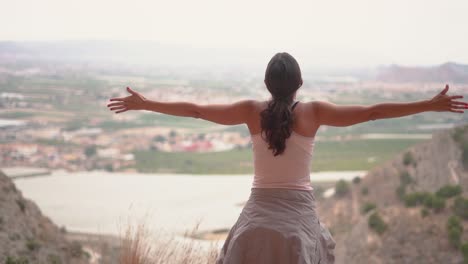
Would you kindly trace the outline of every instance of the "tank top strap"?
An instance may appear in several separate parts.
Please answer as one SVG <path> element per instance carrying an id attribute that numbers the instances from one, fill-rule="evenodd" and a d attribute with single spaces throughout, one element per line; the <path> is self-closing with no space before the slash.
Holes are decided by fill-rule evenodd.
<path id="1" fill-rule="evenodd" d="M 296 106 L 299 102 L 300 101 L 296 101 L 293 105 L 291 111 L 293 111 Z"/>

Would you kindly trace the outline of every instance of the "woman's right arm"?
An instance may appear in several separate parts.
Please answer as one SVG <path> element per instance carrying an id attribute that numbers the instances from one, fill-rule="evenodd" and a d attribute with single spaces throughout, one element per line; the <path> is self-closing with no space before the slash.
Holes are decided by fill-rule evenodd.
<path id="1" fill-rule="evenodd" d="M 449 88 L 447 84 L 445 89 L 438 94 L 433 98 L 429 100 L 425 100 L 407 103 L 381 103 L 369 106 L 355 105 L 346 105 L 342 106 L 327 102 L 321 101 L 314 101 L 312 105 L 314 116 L 320 125 L 336 126 L 343 127 L 365 122 L 372 120 L 401 117 L 428 111 L 448 111 L 456 113 L 463 113 L 463 109 L 468 109 L 468 103 L 454 100 L 464 97 L 459 95 L 451 96 L 446 95 Z"/>

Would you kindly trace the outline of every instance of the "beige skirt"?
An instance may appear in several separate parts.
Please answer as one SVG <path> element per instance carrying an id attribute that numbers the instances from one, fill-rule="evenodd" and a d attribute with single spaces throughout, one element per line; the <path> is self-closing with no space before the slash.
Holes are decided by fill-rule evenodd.
<path id="1" fill-rule="evenodd" d="M 316 212 L 315 197 L 313 191 L 273 188 L 252 188 L 250 196 L 238 219 L 231 229 L 218 257 L 216 264 L 276 264 L 329 264 L 334 263 L 334 254 L 335 242 L 329 231 L 320 221 Z"/>

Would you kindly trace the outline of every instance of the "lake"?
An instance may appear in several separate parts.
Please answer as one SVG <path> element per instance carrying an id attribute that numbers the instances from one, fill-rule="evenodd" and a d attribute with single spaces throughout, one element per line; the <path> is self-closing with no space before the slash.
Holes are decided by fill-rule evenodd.
<path id="1" fill-rule="evenodd" d="M 39 206 L 43 213 L 49 217 L 59 226 L 65 226 L 68 230 L 104 234 L 121 234 L 129 221 L 134 223 L 143 221 L 152 230 L 161 230 L 181 234 L 192 229 L 199 223 L 199 230 L 204 231 L 220 229 L 228 229 L 234 224 L 242 209 L 242 204 L 249 198 L 253 175 L 197 175 L 163 174 L 115 173 L 101 171 L 69 173 L 62 171 L 53 171 L 50 176 L 45 176 L 14 179 L 15 183 L 26 198 L 30 198 Z M 311 180 L 316 181 L 326 181 L 342 179 L 350 180 L 356 176 L 364 176 L 366 171 L 349 171 L 347 172 L 320 172 L 311 174 Z"/>

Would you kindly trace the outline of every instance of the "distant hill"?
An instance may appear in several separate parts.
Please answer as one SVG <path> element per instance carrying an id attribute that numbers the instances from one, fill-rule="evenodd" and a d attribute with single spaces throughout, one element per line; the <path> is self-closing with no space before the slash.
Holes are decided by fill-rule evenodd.
<path id="1" fill-rule="evenodd" d="M 327 199 L 319 199 L 318 208 L 320 218 L 330 229 L 337 243 L 335 251 L 337 263 L 357 264 L 362 263 L 370 264 L 377 263 L 395 264 L 410 263 L 463 263 L 463 257 L 460 251 L 450 244 L 447 228 L 448 219 L 453 213 L 454 197 L 446 199 L 445 206 L 439 213 L 420 205 L 407 208 L 405 201 L 397 192 L 404 184 L 404 193 L 409 195 L 418 192 L 434 193 L 440 188 L 446 185 L 459 185 L 462 189 L 462 193 L 458 195 L 468 200 L 468 149 L 468 125 L 460 128 L 437 132 L 431 140 L 415 145 L 381 166 L 374 168 L 359 182 L 349 183 L 349 191 L 341 197 L 336 195 Z M 381 235 L 369 227 L 369 219 L 373 213 L 379 214 L 388 228 Z M 462 220 L 463 231 L 461 241 L 468 242 L 468 220 Z M 377 207 L 365 213 L 361 212 L 366 204 L 373 204 Z"/>
<path id="2" fill-rule="evenodd" d="M 80 264 L 89 262 L 86 254 L 79 243 L 66 240 L 64 231 L 59 229 L 51 220 L 43 215 L 35 203 L 23 197 L 21 193 L 15 186 L 11 179 L 0 171 L 0 263 L 11 263 L 32 264 L 36 263 L 73 264 Z"/>
<path id="3" fill-rule="evenodd" d="M 391 82 L 441 82 L 464 83 L 468 83 L 468 65 L 461 64 L 450 62 L 448 62 L 441 65 L 429 67 L 409 67 L 394 65 L 378 68 L 377 72 L 376 79 L 380 81 Z"/>
<path id="4" fill-rule="evenodd" d="M 260 56 L 257 52 L 249 50 L 219 49 L 211 47 L 196 46 L 172 44 L 165 44 L 154 41 L 101 40 L 68 40 L 64 41 L 0 41 L 0 61 L 7 62 L 32 61 L 58 62 L 101 63 L 110 64 L 115 63 L 160 66 L 176 66 L 180 67 L 189 66 L 194 66 L 198 68 L 215 65 L 226 65 L 226 63 L 240 64 L 244 66 L 251 64 L 262 64 L 266 61 L 268 57 Z"/>

